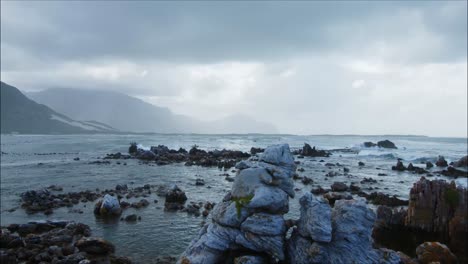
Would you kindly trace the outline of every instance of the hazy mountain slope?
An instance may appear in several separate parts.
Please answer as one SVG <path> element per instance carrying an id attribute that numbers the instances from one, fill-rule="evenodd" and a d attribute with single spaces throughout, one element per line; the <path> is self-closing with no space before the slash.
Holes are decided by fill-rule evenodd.
<path id="1" fill-rule="evenodd" d="M 105 123 L 122 131 L 143 132 L 182 132 L 181 124 L 177 122 L 176 118 L 168 109 L 155 106 L 145 102 L 139 99 L 115 92 L 72 89 L 49 89 L 41 92 L 27 93 L 31 98 L 75 119 L 84 120 L 96 120 Z"/>
<path id="2" fill-rule="evenodd" d="M 93 119 L 110 125 L 122 131 L 141 132 L 178 133 L 204 133 L 208 134 L 227 133 L 276 133 L 277 131 L 273 125 L 262 122 L 258 122 L 246 116 L 233 116 L 220 120 L 212 122 L 205 122 L 186 116 L 173 114 L 169 109 L 153 105 L 136 98 L 120 93 L 108 91 L 103 91 L 75 89 L 50 89 L 39 92 L 27 93 L 31 98 L 75 119 L 84 120 Z"/>
<path id="3" fill-rule="evenodd" d="M 96 122 L 82 122 L 71 119 L 66 116 L 56 112 L 45 105 L 39 104 L 28 98 L 20 92 L 17 88 L 1 82 L 0 94 L 1 100 L 1 133 L 8 133 L 15 132 L 27 134 L 47 134 L 70 133 L 78 133 L 116 131 L 109 126 Z"/>

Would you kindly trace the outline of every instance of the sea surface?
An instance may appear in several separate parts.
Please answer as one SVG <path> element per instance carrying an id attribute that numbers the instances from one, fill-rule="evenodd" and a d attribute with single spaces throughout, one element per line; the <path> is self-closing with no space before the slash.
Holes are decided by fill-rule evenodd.
<path id="1" fill-rule="evenodd" d="M 230 189 L 232 184 L 219 175 L 225 173 L 235 176 L 235 172 L 180 164 L 153 166 L 141 164 L 136 160 L 126 160 L 127 166 L 117 164 L 118 160 L 110 160 L 112 164 L 106 165 L 88 164 L 110 153 L 121 152 L 126 154 L 130 142 L 136 142 L 143 148 L 161 144 L 176 149 L 180 147 L 187 149 L 196 144 L 203 150 L 226 149 L 249 151 L 251 147 L 265 147 L 273 144 L 288 143 L 292 149 L 301 148 L 305 142 L 320 149 L 332 150 L 346 148 L 353 151 L 335 151 L 330 158 L 313 158 L 295 159 L 301 162 L 297 167 L 305 169 L 298 175 L 311 177 L 315 183 L 305 186 L 299 181 L 294 182 L 297 188 L 296 197 L 290 200 L 290 211 L 286 217 L 298 218 L 298 201 L 302 194 L 319 185 L 328 188 L 334 181 L 353 182 L 359 183 L 364 177 L 371 177 L 379 182 L 371 184 L 360 184 L 363 190 L 368 192 L 377 191 L 398 196 L 403 199 L 408 199 L 409 189 L 422 176 L 404 172 L 391 171 L 391 166 L 396 164 L 397 159 L 401 158 L 406 165 L 410 162 L 417 166 L 426 167 L 422 162 L 429 161 L 435 162 L 439 154 L 443 155 L 448 162 L 455 161 L 467 154 L 467 138 L 438 138 L 414 136 L 327 136 L 263 135 L 192 135 L 182 134 L 166 135 L 157 134 L 153 135 L 1 135 L 1 226 L 13 223 L 25 223 L 32 220 L 57 219 L 79 221 L 90 226 L 94 236 L 100 236 L 114 243 L 117 249 L 117 254 L 131 257 L 137 263 L 154 263 L 156 257 L 180 254 L 197 233 L 202 224 L 211 219 L 189 215 L 184 212 L 164 212 L 164 198 L 154 195 L 147 199 L 152 203 L 145 209 L 126 209 L 123 215 L 135 213 L 143 218 L 137 223 L 115 222 L 104 222 L 93 215 L 94 202 L 81 203 L 71 208 L 56 209 L 52 215 L 46 216 L 41 213 L 29 215 L 21 208 L 20 193 L 30 190 L 44 188 L 51 185 L 62 186 L 64 192 L 104 189 L 113 189 L 118 184 L 126 184 L 130 187 L 142 186 L 146 184 L 176 184 L 187 193 L 188 201 L 207 201 L 218 202 Z M 397 145 L 398 149 L 364 148 L 362 143 L 366 141 L 376 142 L 387 138 Z M 349 176 L 341 175 L 330 178 L 324 176 L 330 171 L 342 172 L 343 167 L 350 168 Z M 206 186 L 195 186 L 195 178 L 204 178 Z M 442 176 L 437 176 L 437 168 L 432 168 L 432 179 L 439 178 L 453 180 Z M 467 185 L 467 178 L 458 178 L 456 184 Z M 83 214 L 68 212 L 73 208 L 84 210 Z M 338 163 L 343 166 L 325 166 L 325 163 Z M 359 168 L 358 161 L 364 162 L 365 166 Z M 376 176 L 381 172 L 388 176 Z M 160 202 L 153 203 L 154 198 Z M 80 160 L 74 161 L 77 156 Z"/>

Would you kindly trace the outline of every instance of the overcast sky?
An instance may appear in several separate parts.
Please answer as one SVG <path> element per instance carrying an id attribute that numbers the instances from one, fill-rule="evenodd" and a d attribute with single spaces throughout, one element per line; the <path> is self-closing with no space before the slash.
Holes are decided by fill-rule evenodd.
<path id="1" fill-rule="evenodd" d="M 95 89 L 118 91 L 170 109 L 176 113 L 211 120 L 234 114 L 247 114 L 256 119 L 272 123 L 283 133 L 306 134 L 418 134 L 436 136 L 467 136 L 467 2 L 408 2 L 404 1 L 386 2 L 190 2 L 125 2 L 121 1 L 81 2 L 54 1 L 48 2 L 1 1 L 1 80 L 26 91 L 40 90 L 53 87 Z"/>

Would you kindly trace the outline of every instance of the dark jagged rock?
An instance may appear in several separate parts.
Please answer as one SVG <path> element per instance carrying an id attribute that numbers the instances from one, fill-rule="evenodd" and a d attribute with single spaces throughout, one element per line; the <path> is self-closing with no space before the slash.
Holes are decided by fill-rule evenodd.
<path id="1" fill-rule="evenodd" d="M 404 166 L 402 161 L 400 160 L 398 160 L 396 166 L 392 166 L 392 170 L 401 171 L 405 171 L 407 168 Z"/>
<path id="2" fill-rule="evenodd" d="M 370 147 L 374 147 L 378 145 L 372 142 L 365 142 L 363 143 L 365 147 L 369 148 Z"/>
<path id="3" fill-rule="evenodd" d="M 358 162 L 358 166 L 363 167 L 361 166 L 365 166 L 365 163 L 360 161 Z"/>
<path id="4" fill-rule="evenodd" d="M 456 167 L 468 167 L 468 155 L 461 158 L 461 159 L 456 162 L 455 162 L 453 166 Z"/>
<path id="5" fill-rule="evenodd" d="M 331 189 L 336 192 L 343 192 L 348 190 L 348 186 L 345 183 L 341 182 L 335 182 L 331 185 Z"/>
<path id="6" fill-rule="evenodd" d="M 133 154 L 133 155 L 137 153 L 138 150 L 137 143 L 133 142 L 129 144 L 131 145 L 130 146 L 128 152 L 129 154 Z"/>
<path id="7" fill-rule="evenodd" d="M 294 154 L 311 157 L 329 157 L 330 155 L 330 153 L 326 151 L 322 150 L 317 150 L 314 145 L 314 147 L 312 147 L 309 145 L 310 144 L 304 143 L 302 150 L 296 151 Z"/>
<path id="8" fill-rule="evenodd" d="M 404 206 L 408 205 L 409 202 L 406 200 L 402 200 L 400 199 L 395 195 L 392 196 L 378 192 L 373 192 L 369 194 L 362 192 L 358 194 L 359 196 L 364 197 L 372 203 L 378 205 L 393 206 L 391 207 L 398 206 Z"/>
<path id="9" fill-rule="evenodd" d="M 439 156 L 437 161 L 436 161 L 435 165 L 439 167 L 447 167 L 448 165 L 448 163 L 443 156 Z"/>
<path id="10" fill-rule="evenodd" d="M 385 148 L 397 149 L 396 145 L 392 142 L 388 140 L 384 140 L 382 141 L 378 141 L 377 144 L 378 147 Z"/>
<path id="11" fill-rule="evenodd" d="M 430 169 L 435 166 L 434 165 L 432 162 L 428 161 L 426 163 L 426 169 Z"/>
<path id="12" fill-rule="evenodd" d="M 449 183 L 443 180 L 436 180 L 430 181 L 422 177 L 419 181 L 414 184 L 410 192 L 410 198 L 407 212 L 406 212 L 404 224 L 400 221 L 396 222 L 391 222 L 392 217 L 387 216 L 379 220 L 374 229 L 374 237 L 378 243 L 406 253 L 413 256 L 415 248 L 420 244 L 426 241 L 438 241 L 448 245 L 461 262 L 466 262 L 468 258 L 466 251 L 468 232 L 468 217 L 467 213 L 468 197 L 466 188 L 456 186 L 454 182 Z"/>
<path id="13" fill-rule="evenodd" d="M 253 147 L 250 149 L 250 153 L 253 155 L 264 152 L 265 149 L 261 148 L 257 148 Z"/>
<path id="14" fill-rule="evenodd" d="M 165 204 L 165 209 L 168 210 L 173 210 L 182 209 L 185 202 L 186 202 L 187 198 L 186 194 L 180 188 L 175 185 L 167 192 L 168 193 L 164 196 L 166 197 Z"/>
<path id="15" fill-rule="evenodd" d="M 452 166 L 448 166 L 447 169 L 440 172 L 442 175 L 452 177 L 468 177 L 468 170 L 464 170 L 458 169 Z"/>
<path id="16" fill-rule="evenodd" d="M 115 251 L 114 245 L 107 241 L 100 238 L 90 238 L 91 232 L 89 226 L 79 223 L 64 221 L 38 221 L 29 223 L 27 229 L 25 225 L 16 225 L 18 228 L 8 229 L 2 228 L 0 232 L 0 241 L 1 263 L 9 264 L 10 263 L 95 263 L 132 263 L 130 259 L 113 255 Z M 119 259 L 126 262 L 114 262 Z"/>

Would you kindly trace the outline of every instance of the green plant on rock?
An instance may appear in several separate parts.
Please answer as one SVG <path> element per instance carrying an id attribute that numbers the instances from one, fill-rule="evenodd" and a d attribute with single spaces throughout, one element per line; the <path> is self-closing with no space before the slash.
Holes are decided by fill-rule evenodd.
<path id="1" fill-rule="evenodd" d="M 250 202 L 254 196 L 253 194 L 244 197 L 232 198 L 232 199 L 235 203 L 237 215 L 238 219 L 239 217 L 240 219 L 241 213 L 242 208 Z"/>
<path id="2" fill-rule="evenodd" d="M 459 192 L 458 194 L 457 190 L 451 189 L 447 189 L 445 192 L 445 199 L 448 204 L 452 207 L 456 207 L 458 205 L 459 201 Z"/>

